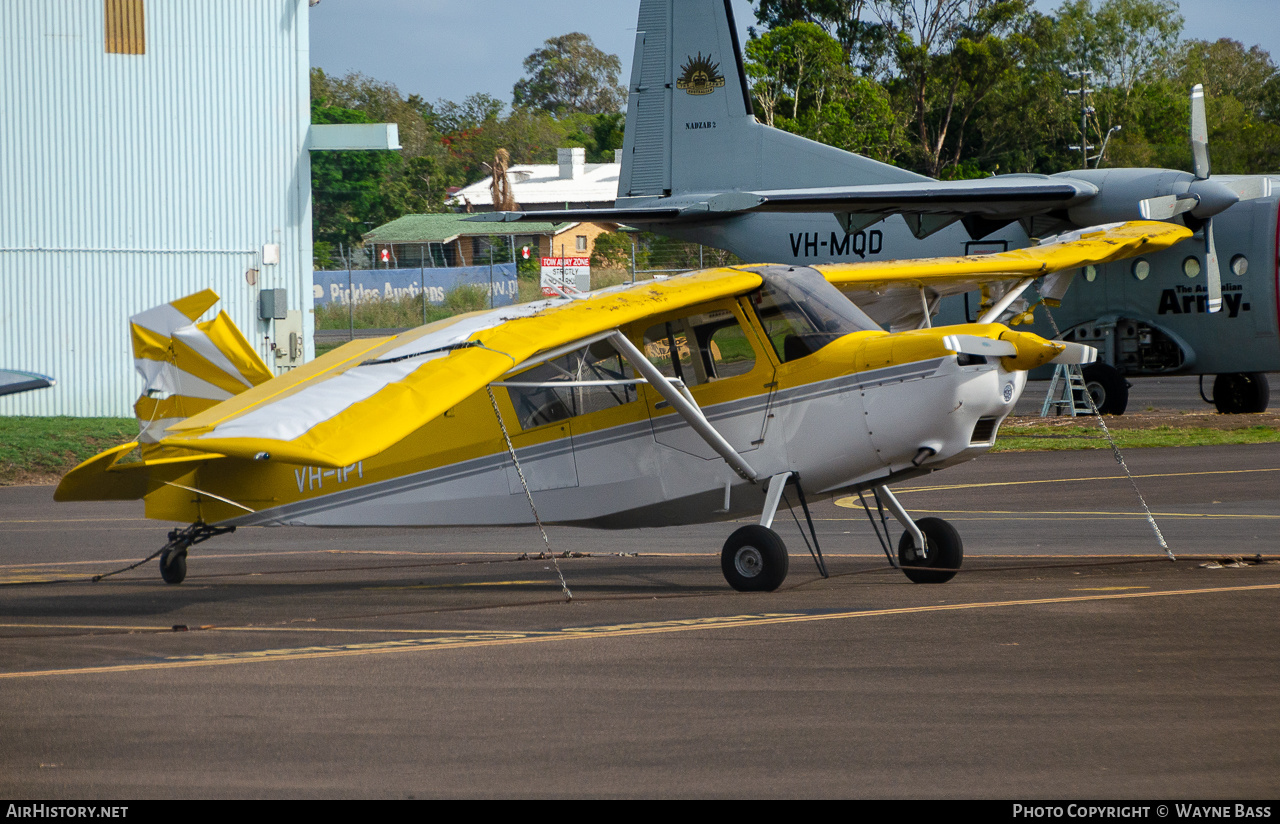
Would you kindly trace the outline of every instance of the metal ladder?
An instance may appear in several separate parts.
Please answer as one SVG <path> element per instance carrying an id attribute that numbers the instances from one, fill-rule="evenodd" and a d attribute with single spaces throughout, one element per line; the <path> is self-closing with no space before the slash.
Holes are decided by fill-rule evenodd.
<path id="1" fill-rule="evenodd" d="M 1045 417 L 1051 413 L 1057 415 L 1064 413 L 1071 416 L 1088 415 L 1092 413 L 1086 394 L 1087 390 L 1080 365 L 1057 364 L 1055 368 L 1040 416 Z"/>

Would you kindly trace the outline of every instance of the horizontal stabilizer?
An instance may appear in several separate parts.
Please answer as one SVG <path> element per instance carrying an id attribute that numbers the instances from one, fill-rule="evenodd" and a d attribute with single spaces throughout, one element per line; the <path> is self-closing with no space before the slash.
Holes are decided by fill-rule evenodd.
<path id="1" fill-rule="evenodd" d="M 36 373 L 24 372 L 13 370 L 0 370 L 0 395 L 5 395 L 18 393 L 53 386 L 57 383 L 53 378 Z"/>

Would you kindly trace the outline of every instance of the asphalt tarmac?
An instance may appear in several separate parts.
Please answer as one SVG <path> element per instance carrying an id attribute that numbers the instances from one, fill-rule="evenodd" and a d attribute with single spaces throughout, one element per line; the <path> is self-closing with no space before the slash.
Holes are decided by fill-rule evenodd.
<path id="1" fill-rule="evenodd" d="M 721 578 L 717 551 L 734 524 L 618 532 L 551 528 L 551 547 L 579 557 L 540 561 L 536 529 L 392 530 L 243 529 L 194 548 L 185 584 L 165 586 L 154 561 L 93 584 L 90 577 L 134 563 L 162 546 L 166 526 L 145 521 L 137 504 L 53 504 L 50 486 L 0 490 L 0 796 L 38 800 L 257 797 L 819 797 L 1069 799 L 1141 798 L 1270 799 L 1280 792 L 1280 731 L 1276 613 L 1280 598 L 1280 445 L 1133 450 L 1124 456 L 1177 562 L 1161 550 L 1133 487 L 1108 451 L 992 455 L 898 488 L 912 515 L 947 518 L 961 531 L 967 556 L 961 573 L 947 585 L 915 585 L 889 567 L 857 501 L 823 501 L 813 509 L 831 577 L 822 579 L 786 513 L 775 523 L 791 550 L 791 575 L 775 594 L 736 594 Z M 566 603 L 556 566 L 574 596 Z"/>

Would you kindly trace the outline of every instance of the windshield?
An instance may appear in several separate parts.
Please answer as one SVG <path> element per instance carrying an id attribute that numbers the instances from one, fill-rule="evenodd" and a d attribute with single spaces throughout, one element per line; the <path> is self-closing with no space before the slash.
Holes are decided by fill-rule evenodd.
<path id="1" fill-rule="evenodd" d="M 877 324 L 814 269 L 805 267 L 762 266 L 750 268 L 765 279 L 762 288 L 750 299 L 781 362 L 787 362 L 816 352 L 835 339 L 857 331 L 883 331 Z"/>

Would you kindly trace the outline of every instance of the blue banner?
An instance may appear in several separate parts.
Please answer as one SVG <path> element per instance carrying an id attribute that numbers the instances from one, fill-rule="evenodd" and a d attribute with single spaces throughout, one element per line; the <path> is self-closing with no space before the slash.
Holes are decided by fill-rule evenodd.
<path id="1" fill-rule="evenodd" d="M 418 297 L 425 291 L 429 304 L 443 304 L 449 292 L 461 285 L 478 286 L 491 291 L 494 307 L 514 304 L 518 295 L 517 263 L 504 263 L 469 267 L 320 271 L 315 271 L 313 277 L 314 306 L 320 307 L 334 302 L 345 305 L 353 300 L 357 305 L 370 301 L 399 299 L 407 296 Z"/>

